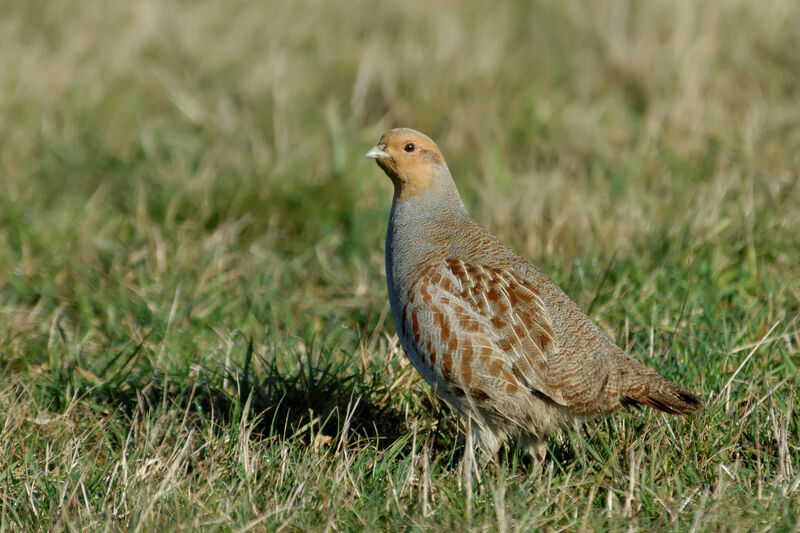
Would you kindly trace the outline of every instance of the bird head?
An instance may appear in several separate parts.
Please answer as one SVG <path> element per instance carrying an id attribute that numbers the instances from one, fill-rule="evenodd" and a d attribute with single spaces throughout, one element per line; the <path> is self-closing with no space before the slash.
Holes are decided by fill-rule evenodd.
<path id="1" fill-rule="evenodd" d="M 436 182 L 437 174 L 445 175 L 450 181 L 450 175 L 443 156 L 434 142 L 427 136 L 414 130 L 406 128 L 399 128 L 386 131 L 377 144 L 366 153 L 366 157 L 374 159 L 378 165 L 392 181 L 395 187 L 395 195 L 398 201 L 409 199 L 430 188 Z"/>

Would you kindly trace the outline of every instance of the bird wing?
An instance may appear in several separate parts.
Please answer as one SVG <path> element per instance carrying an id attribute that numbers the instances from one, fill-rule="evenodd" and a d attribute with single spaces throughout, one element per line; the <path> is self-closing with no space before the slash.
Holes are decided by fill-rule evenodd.
<path id="1" fill-rule="evenodd" d="M 524 388 L 562 405 L 567 405 L 560 388 L 552 386 L 549 377 L 554 359 L 559 357 L 558 344 L 550 317 L 537 289 L 531 282 L 505 269 L 451 258 L 434 264 L 422 271 L 412 286 L 404 310 L 403 326 L 422 354 L 428 355 L 427 363 L 454 389 L 478 398 L 482 396 L 497 397 L 497 391 L 514 396 Z"/>

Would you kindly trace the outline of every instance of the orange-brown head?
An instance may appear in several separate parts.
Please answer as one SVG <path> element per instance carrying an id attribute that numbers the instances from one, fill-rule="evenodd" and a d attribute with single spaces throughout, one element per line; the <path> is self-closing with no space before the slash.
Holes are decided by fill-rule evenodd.
<path id="1" fill-rule="evenodd" d="M 396 128 L 388 131 L 382 136 L 378 144 L 367 152 L 366 157 L 375 159 L 380 168 L 390 177 L 394 184 L 396 201 L 401 201 L 411 198 L 428 189 L 435 183 L 437 173 L 445 174 L 449 179 L 449 172 L 443 156 L 434 142 L 424 134 L 408 128 Z"/>

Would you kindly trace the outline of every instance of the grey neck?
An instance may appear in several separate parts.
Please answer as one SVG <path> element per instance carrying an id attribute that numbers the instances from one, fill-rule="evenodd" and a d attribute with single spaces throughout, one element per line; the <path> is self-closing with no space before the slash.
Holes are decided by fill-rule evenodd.
<path id="1" fill-rule="evenodd" d="M 471 220 L 458 193 L 454 183 L 445 167 L 445 172 L 438 172 L 431 186 L 419 195 L 398 202 L 400 190 L 396 187 L 387 230 L 386 245 L 386 264 L 387 282 L 391 291 L 394 285 L 398 288 L 408 283 L 412 268 L 429 258 L 445 255 L 451 244 L 465 226 L 464 222 Z"/>

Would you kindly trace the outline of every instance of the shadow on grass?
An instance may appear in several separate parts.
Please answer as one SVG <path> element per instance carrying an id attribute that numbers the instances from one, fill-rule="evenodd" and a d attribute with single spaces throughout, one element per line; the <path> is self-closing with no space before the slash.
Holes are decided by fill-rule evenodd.
<path id="1" fill-rule="evenodd" d="M 243 365 L 232 368 L 189 368 L 181 375 L 168 375 L 151 366 L 142 344 L 128 346 L 111 356 L 108 362 L 94 373 L 75 364 L 54 369 L 52 379 L 40 391 L 42 404 L 51 410 L 65 410 L 74 398 L 106 413 L 113 412 L 129 423 L 138 413 L 144 414 L 158 410 L 174 410 L 200 428 L 223 432 L 237 429 L 243 420 L 254 423 L 251 435 L 255 438 L 299 439 L 311 445 L 319 435 L 335 447 L 347 427 L 347 442 L 366 441 L 384 450 L 410 431 L 404 407 L 406 403 L 392 388 L 392 384 L 377 372 L 362 369 L 350 356 L 333 355 L 331 349 L 310 347 L 298 355 L 290 370 L 281 370 L 274 356 L 256 355 L 252 341 L 247 342 Z M 443 424 L 437 417 L 437 408 L 424 397 L 413 408 L 427 432 Z M 456 438 L 455 423 L 446 418 L 447 431 L 436 431 L 432 445 L 435 450 L 452 450 Z"/>

